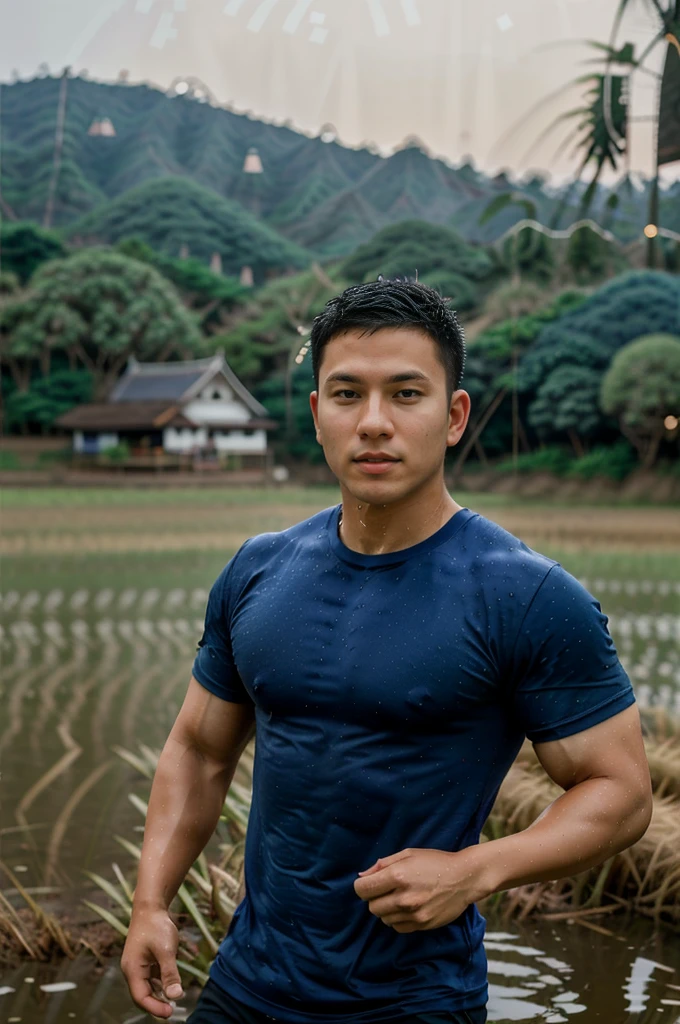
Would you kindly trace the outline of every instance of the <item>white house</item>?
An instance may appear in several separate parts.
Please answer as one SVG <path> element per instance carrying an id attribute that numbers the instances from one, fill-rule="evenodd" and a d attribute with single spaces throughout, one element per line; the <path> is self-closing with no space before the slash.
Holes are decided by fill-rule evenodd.
<path id="1" fill-rule="evenodd" d="M 106 402 L 81 405 L 60 416 L 55 425 L 73 431 L 73 452 L 85 455 L 97 454 L 125 440 L 132 448 L 187 455 L 209 449 L 219 454 L 254 455 L 266 460 L 268 448 L 268 432 L 276 428 L 276 424 L 229 367 L 223 352 L 218 352 L 214 357 L 180 362 L 142 363 L 132 357 Z"/>

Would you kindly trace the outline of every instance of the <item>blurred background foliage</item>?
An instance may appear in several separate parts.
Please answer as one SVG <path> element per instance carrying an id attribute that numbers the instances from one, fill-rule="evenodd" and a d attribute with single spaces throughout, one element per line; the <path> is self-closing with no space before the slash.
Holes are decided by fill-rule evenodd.
<path id="1" fill-rule="evenodd" d="M 658 238 L 655 269 L 649 269 L 641 230 L 649 214 L 652 184 L 625 175 L 615 187 L 572 185 L 550 190 L 539 175 L 515 182 L 505 173 L 490 179 L 468 162 L 457 168 L 430 157 L 414 138 L 387 159 L 367 149 L 354 150 L 145 86 L 107 85 L 68 76 L 62 147 L 55 165 L 55 119 L 62 80 L 48 76 L 3 87 L 4 154 L 0 177 L 0 344 L 4 432 L 12 434 L 49 434 L 58 415 L 81 402 L 104 399 L 131 355 L 142 361 L 199 358 L 223 350 L 232 368 L 279 424 L 274 443 L 277 459 L 318 463 L 323 457 L 314 435 L 307 399 L 313 385 L 309 357 L 294 361 L 325 301 L 350 284 L 385 277 L 414 277 L 438 289 L 459 313 L 466 331 L 467 361 L 463 384 L 474 400 L 470 426 L 453 458 L 458 468 L 495 465 L 501 469 L 624 476 L 638 465 L 674 467 L 678 460 L 678 430 L 667 427 L 680 412 L 676 388 L 658 389 L 658 354 L 680 338 L 680 251 L 674 238 Z M 670 229 L 680 229 L 680 182 L 657 194 L 659 215 Z M 616 361 L 641 337 L 646 360 L 623 372 Z M 94 136 L 87 131 L 104 113 L 114 127 L 111 137 Z M 592 127 L 602 143 L 596 82 Z M 262 173 L 244 170 L 255 150 Z M 621 397 L 627 388 L 640 397 L 636 406 Z"/>

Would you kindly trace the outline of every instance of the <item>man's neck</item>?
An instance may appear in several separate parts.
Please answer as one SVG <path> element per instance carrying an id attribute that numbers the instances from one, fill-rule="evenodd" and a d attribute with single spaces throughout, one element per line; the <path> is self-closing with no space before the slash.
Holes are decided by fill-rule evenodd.
<path id="1" fill-rule="evenodd" d="M 362 554 L 375 555 L 402 550 L 424 541 L 435 533 L 456 513 L 462 508 L 451 498 L 442 481 L 441 486 L 431 492 L 410 497 L 404 501 L 385 505 L 365 503 L 343 489 L 342 513 L 339 531 L 340 538 L 347 547 Z"/>

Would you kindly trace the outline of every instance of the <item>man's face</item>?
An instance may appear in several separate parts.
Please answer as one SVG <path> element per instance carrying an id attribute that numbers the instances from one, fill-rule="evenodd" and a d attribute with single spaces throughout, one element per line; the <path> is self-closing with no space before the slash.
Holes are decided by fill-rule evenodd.
<path id="1" fill-rule="evenodd" d="M 317 434 L 329 466 L 343 487 L 359 500 L 371 504 L 389 504 L 414 494 L 442 473 L 446 448 L 460 440 L 469 417 L 470 399 L 465 391 L 456 391 L 449 402 L 445 370 L 439 359 L 436 344 L 426 333 L 410 328 L 384 328 L 371 335 L 363 335 L 356 329 L 335 337 L 324 347 L 319 374 L 319 389 L 309 397 Z"/>

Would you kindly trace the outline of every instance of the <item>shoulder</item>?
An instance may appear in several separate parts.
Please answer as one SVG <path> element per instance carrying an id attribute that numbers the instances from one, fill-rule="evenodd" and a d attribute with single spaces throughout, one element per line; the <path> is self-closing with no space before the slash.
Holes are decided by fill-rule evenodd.
<path id="1" fill-rule="evenodd" d="M 483 515 L 476 513 L 470 519 L 458 545 L 465 554 L 470 572 L 493 583 L 503 580 L 514 580 L 536 590 L 557 565 L 556 561 L 531 548 L 514 535 Z"/>
<path id="2" fill-rule="evenodd" d="M 306 552 L 312 552 L 326 541 L 328 523 L 336 506 L 332 506 L 282 531 L 262 533 L 249 538 L 242 546 L 237 554 L 240 572 L 257 571 L 282 558 L 299 555 Z"/>

